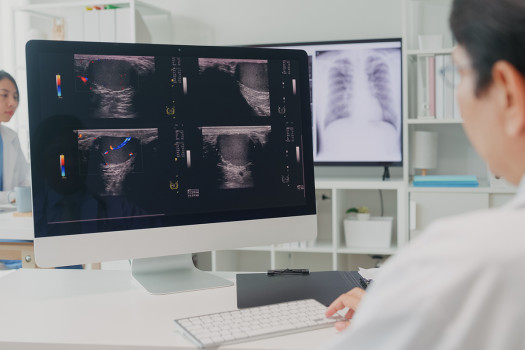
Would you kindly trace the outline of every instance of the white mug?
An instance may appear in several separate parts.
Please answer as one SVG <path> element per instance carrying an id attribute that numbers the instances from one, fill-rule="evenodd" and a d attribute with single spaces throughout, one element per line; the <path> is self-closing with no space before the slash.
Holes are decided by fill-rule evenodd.
<path id="1" fill-rule="evenodd" d="M 31 191 L 31 187 L 27 186 L 23 186 L 19 187 L 15 187 L 14 192 L 10 192 L 8 196 L 8 201 L 10 202 L 14 199 L 16 199 L 15 205 L 18 212 L 31 212 L 32 210 Z M 14 198 L 10 198 L 13 193 L 15 196 Z"/>

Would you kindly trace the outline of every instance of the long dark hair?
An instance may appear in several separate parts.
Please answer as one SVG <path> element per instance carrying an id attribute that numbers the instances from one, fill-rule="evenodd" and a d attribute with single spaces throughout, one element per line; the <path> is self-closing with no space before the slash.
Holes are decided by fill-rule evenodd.
<path id="1" fill-rule="evenodd" d="M 4 79 L 4 78 L 9 80 L 14 84 L 16 91 L 17 97 L 18 95 L 18 101 L 20 97 L 19 90 L 17 84 L 15 80 L 10 74 L 3 70 L 0 70 L 0 81 Z"/>
<path id="2" fill-rule="evenodd" d="M 480 94 L 492 83 L 492 68 L 495 63 L 500 60 L 508 61 L 525 77 L 525 2 L 521 0 L 454 0 L 449 21 L 451 29 L 456 39 L 457 43 L 464 47 L 472 60 L 472 67 L 477 73 L 476 96 Z"/>

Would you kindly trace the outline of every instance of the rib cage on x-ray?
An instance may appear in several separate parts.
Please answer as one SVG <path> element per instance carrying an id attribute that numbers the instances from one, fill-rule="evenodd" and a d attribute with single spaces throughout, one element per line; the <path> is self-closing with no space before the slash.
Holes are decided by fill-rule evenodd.
<path id="1" fill-rule="evenodd" d="M 398 124 L 399 120 L 395 115 L 395 111 L 393 107 L 392 84 L 389 68 L 381 54 L 382 54 L 384 50 L 378 50 L 378 52 L 368 57 L 366 63 L 367 76 L 369 77 L 369 86 L 373 96 L 377 98 L 382 108 L 383 114 L 383 120 L 393 125 L 398 130 L 400 129 Z"/>
<path id="2" fill-rule="evenodd" d="M 324 52 L 319 55 L 331 56 L 324 64 L 328 64 L 327 85 L 327 90 L 328 99 L 325 106 L 325 114 L 321 125 L 325 128 L 331 123 L 338 119 L 345 118 L 358 118 L 363 117 L 354 115 L 355 105 L 364 101 L 355 99 L 356 89 L 367 88 L 369 92 L 380 104 L 382 111 L 382 120 L 392 125 L 395 129 L 399 131 L 399 123 L 393 103 L 391 73 L 386 60 L 390 50 L 386 49 L 368 50 L 335 52 Z M 365 82 L 359 81 L 364 78 Z"/>
<path id="3" fill-rule="evenodd" d="M 349 102 L 352 101 L 352 85 L 353 81 L 352 76 L 352 64 L 350 60 L 346 58 L 342 58 L 335 61 L 333 65 L 330 67 L 328 76 L 330 81 L 329 88 L 329 96 L 331 97 L 328 106 L 329 111 L 328 111 L 326 119 L 324 121 L 324 128 L 333 121 L 342 118 L 350 118 L 350 113 Z"/>

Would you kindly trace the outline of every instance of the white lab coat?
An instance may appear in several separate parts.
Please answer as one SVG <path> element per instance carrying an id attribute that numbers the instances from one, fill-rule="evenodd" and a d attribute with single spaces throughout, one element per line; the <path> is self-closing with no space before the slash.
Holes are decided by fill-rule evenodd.
<path id="1" fill-rule="evenodd" d="M 30 169 L 24 155 L 16 132 L 9 128 L 1 124 L 0 125 L 0 131 L 3 142 L 3 191 L 0 191 L 0 204 L 4 204 L 8 203 L 8 196 L 9 192 L 13 191 L 16 186 L 30 186 Z"/>
<path id="2" fill-rule="evenodd" d="M 386 262 L 377 278 L 369 288 L 348 329 L 338 335 L 325 349 L 334 350 L 347 349 L 352 350 L 490 350 L 525 349 L 525 176 L 516 198 L 503 208 L 479 211 L 438 221 L 430 226 L 424 233 Z"/>

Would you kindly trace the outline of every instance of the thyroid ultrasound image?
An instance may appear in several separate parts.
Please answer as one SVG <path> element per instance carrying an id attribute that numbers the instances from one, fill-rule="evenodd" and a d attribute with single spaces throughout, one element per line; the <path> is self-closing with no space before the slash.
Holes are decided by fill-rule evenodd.
<path id="1" fill-rule="evenodd" d="M 99 195 L 114 196 L 124 194 L 124 184 L 127 178 L 133 173 L 142 173 L 144 170 L 143 166 L 145 154 L 151 154 L 155 150 L 158 139 L 158 130 L 153 128 L 151 129 L 125 129 L 113 130 L 109 129 L 87 130 L 75 130 L 78 140 L 78 146 L 80 169 L 81 174 L 94 175 L 92 179 L 97 179 L 100 183 L 91 184 Z"/>
<path id="2" fill-rule="evenodd" d="M 265 147 L 268 141 L 271 128 L 270 126 L 239 126 L 235 127 L 201 127 L 203 142 L 203 153 L 204 163 L 209 170 L 208 175 L 212 176 L 211 180 L 215 185 L 217 189 L 242 189 L 255 187 L 256 183 L 256 177 L 263 171 L 261 162 L 258 161 L 262 156 Z"/>
<path id="3" fill-rule="evenodd" d="M 338 51 L 339 50 L 316 52 L 316 69 L 314 73 L 314 83 L 316 143 L 316 161 L 399 161 L 401 157 L 401 78 L 400 49 L 379 49 L 370 49 Z"/>
<path id="4" fill-rule="evenodd" d="M 218 113 L 224 113 L 232 115 L 269 117 L 270 115 L 269 81 L 268 74 L 268 62 L 264 60 L 234 59 L 199 58 L 198 62 L 199 66 L 199 75 L 197 82 L 196 88 L 199 94 L 199 104 L 202 106 L 207 106 L 211 112 Z"/>
<path id="5" fill-rule="evenodd" d="M 74 55 L 75 82 L 77 91 L 83 91 L 89 94 L 91 112 L 89 111 L 93 118 L 134 118 L 138 117 L 140 102 L 139 93 L 147 90 L 144 85 L 153 79 L 155 68 L 154 57 L 144 56 L 120 56 L 86 55 Z"/>

